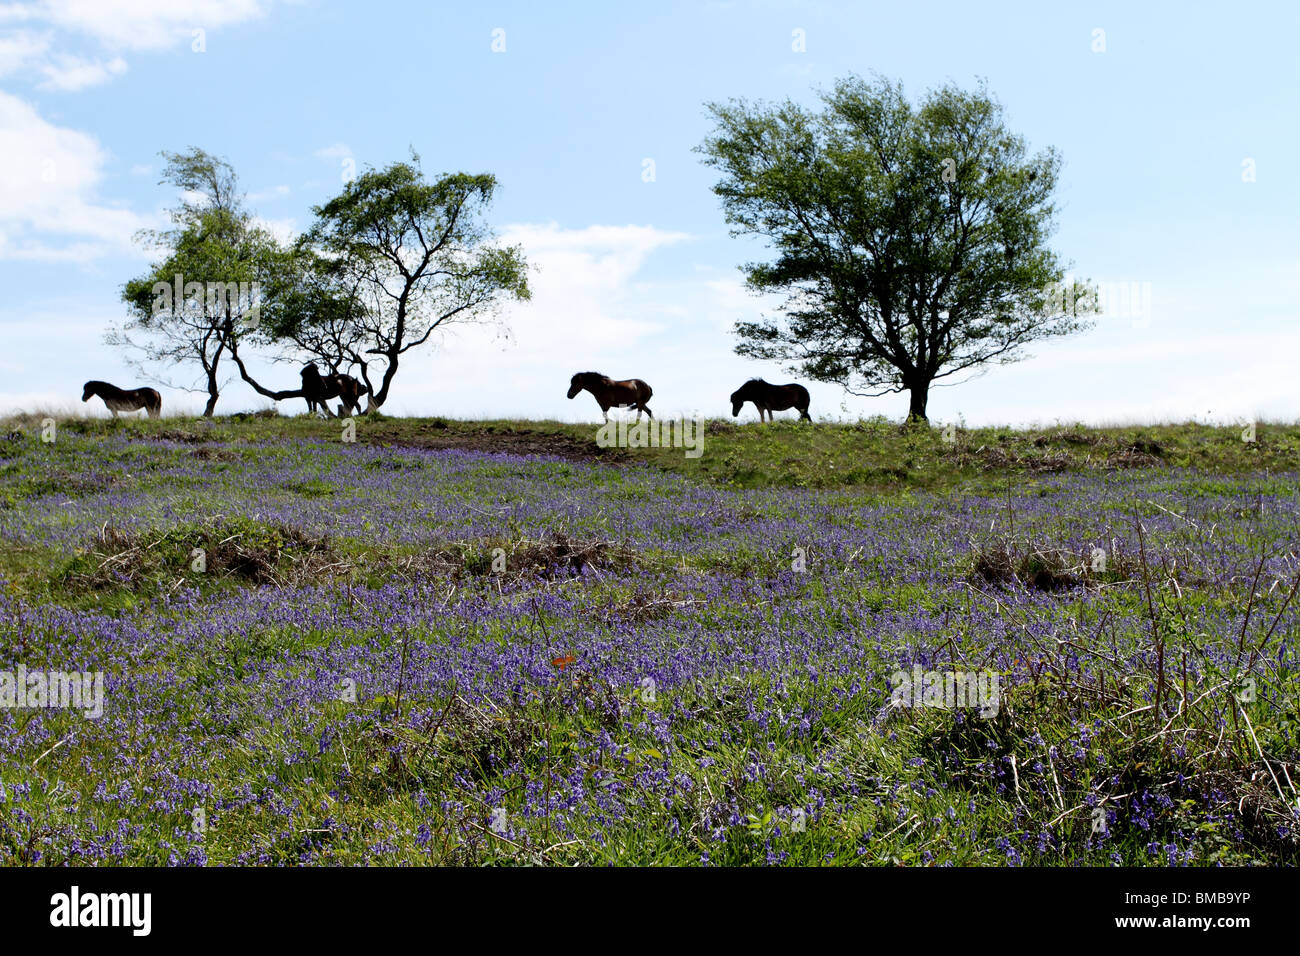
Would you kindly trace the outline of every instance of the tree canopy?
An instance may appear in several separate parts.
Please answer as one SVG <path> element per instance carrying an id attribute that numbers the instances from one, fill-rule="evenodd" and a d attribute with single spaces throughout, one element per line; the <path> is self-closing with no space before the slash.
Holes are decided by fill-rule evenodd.
<path id="1" fill-rule="evenodd" d="M 735 324 L 738 354 L 786 363 L 791 370 L 865 396 L 909 391 L 909 418 L 926 419 L 929 390 L 934 382 L 988 365 L 1018 360 L 1029 342 L 1076 332 L 1087 325 L 1079 316 L 1088 291 L 1081 284 L 1068 296 L 1053 293 L 1063 281 L 1064 267 L 1046 243 L 1053 230 L 1060 158 L 1052 148 L 1029 156 L 1024 140 L 1007 129 L 1001 106 L 981 87 L 972 93 L 945 85 L 912 106 L 897 83 L 848 77 L 822 96 L 824 108 L 816 112 L 789 101 L 775 106 L 738 101 L 708 105 L 717 127 L 698 149 L 721 177 L 714 188 L 734 234 L 760 236 L 775 250 L 775 260 L 743 265 L 750 289 L 787 295 L 779 316 Z"/>
<path id="2" fill-rule="evenodd" d="M 135 365 L 145 360 L 170 366 L 197 366 L 199 387 L 209 393 L 205 414 L 211 416 L 220 392 L 222 360 L 232 359 L 242 379 L 260 394 L 278 400 L 301 392 L 266 388 L 250 374 L 241 347 L 268 349 L 275 359 L 320 359 L 333 371 L 360 371 L 372 410 L 386 402 L 402 356 L 428 342 L 436 331 L 456 323 L 491 319 L 503 298 L 528 299 L 527 266 L 520 248 L 500 246 L 482 218 L 497 185 L 493 175 L 454 173 L 428 182 L 418 167 L 418 157 L 377 170 L 368 169 L 331 200 L 315 208 L 313 228 L 289 244 L 278 242 L 246 209 L 231 165 L 197 148 L 182 154 L 168 154 L 163 182 L 181 190 L 181 202 L 172 212 L 173 228 L 143 234 L 142 239 L 163 255 L 159 262 L 122 289 L 132 319 L 109 334 L 109 342 L 136 351 Z"/>
<path id="3" fill-rule="evenodd" d="M 163 153 L 166 163 L 162 181 L 181 190 L 181 201 L 171 211 L 172 228 L 142 233 L 139 239 L 163 255 L 146 273 L 127 282 L 121 291 L 131 318 L 108 334 L 109 343 L 128 349 L 132 363 L 158 382 L 208 393 L 204 415 L 212 416 L 221 388 L 221 362 L 237 348 L 240 337 L 255 330 L 259 321 L 260 287 L 283 254 L 273 235 L 256 225 L 243 205 L 235 174 L 228 163 L 195 147 L 184 153 Z M 181 369 L 197 366 L 197 376 L 181 386 L 144 368 L 146 363 Z"/>
<path id="4" fill-rule="evenodd" d="M 312 306 L 298 315 L 288 314 L 279 331 L 302 346 L 333 349 L 358 369 L 376 408 L 386 401 L 402 356 L 427 342 L 436 331 L 457 323 L 489 320 L 504 299 L 528 300 L 527 266 L 521 248 L 500 246 L 482 218 L 498 184 L 491 174 L 450 173 L 432 181 L 425 180 L 415 155 L 410 163 L 398 162 L 380 170 L 369 169 L 348 184 L 338 196 L 313 210 L 317 219 L 301 242 L 314 258 L 313 284 L 331 290 L 328 309 Z"/>

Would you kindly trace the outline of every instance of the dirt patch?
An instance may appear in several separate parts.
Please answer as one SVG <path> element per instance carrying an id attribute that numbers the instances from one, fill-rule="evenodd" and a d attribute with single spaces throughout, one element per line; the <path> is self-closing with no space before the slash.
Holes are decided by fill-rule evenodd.
<path id="1" fill-rule="evenodd" d="M 436 422 L 417 429 L 404 427 L 400 436 L 378 428 L 366 429 L 366 443 L 386 447 L 460 450 L 486 453 L 553 456 L 573 461 L 612 463 L 622 463 L 631 457 L 623 450 L 599 447 L 593 438 L 579 439 L 564 433 L 548 433 L 529 431 L 461 431 Z"/>
<path id="2" fill-rule="evenodd" d="M 190 452 L 191 456 L 203 460 L 231 461 L 236 460 L 239 456 L 234 452 L 228 449 L 204 445 L 196 448 Z"/>
<path id="3" fill-rule="evenodd" d="M 602 572 L 624 572 L 640 565 L 638 554 L 623 545 L 608 541 L 570 539 L 562 533 L 556 533 L 544 540 L 507 542 L 481 541 L 454 545 L 425 552 L 394 563 L 395 568 L 425 575 L 457 579 L 462 575 L 474 577 L 500 576 L 507 577 L 538 577 L 549 579 L 581 574 L 585 571 Z"/>
<path id="4" fill-rule="evenodd" d="M 1000 447 L 982 445 L 975 452 L 962 456 L 967 460 L 973 461 L 983 472 L 1019 468 L 1035 473 L 1052 473 L 1068 470 L 1072 463 L 1069 456 L 1060 452 L 1041 455 L 1019 456 Z"/>
<path id="5" fill-rule="evenodd" d="M 1110 551 L 1079 552 L 1045 545 L 1035 546 L 1026 541 L 996 540 L 972 546 L 972 555 L 966 580 L 978 584 L 991 584 L 1003 587 L 1019 585 L 1042 592 L 1053 592 L 1082 587 L 1092 588 L 1137 581 L 1143 572 L 1135 558 L 1114 548 Z"/>
<path id="6" fill-rule="evenodd" d="M 1159 466 L 1163 464 L 1162 458 L 1145 449 L 1153 447 L 1159 450 L 1159 446 L 1153 443 L 1135 442 L 1134 444 L 1120 451 L 1110 454 L 1107 459 L 1107 464 L 1112 467 L 1123 468 L 1143 468 Z"/>
<path id="7" fill-rule="evenodd" d="M 214 436 L 175 429 L 164 429 L 149 437 L 153 440 L 163 442 L 172 442 L 180 444 L 203 445 L 215 441 Z"/>
<path id="8" fill-rule="evenodd" d="M 231 524 L 215 520 L 165 533 L 128 531 L 106 524 L 60 572 L 65 584 L 88 589 L 123 587 L 134 590 L 159 581 L 179 583 L 189 576 L 206 575 L 216 578 L 235 577 L 251 583 L 284 585 L 295 581 L 325 577 L 332 571 L 350 569 L 350 565 L 338 559 L 328 541 L 292 526 L 278 524 L 261 526 L 250 522 Z"/>
<path id="9" fill-rule="evenodd" d="M 999 543 L 979 549 L 975 554 L 970 575 L 972 580 L 1004 586 L 1019 583 L 1036 590 L 1051 592 L 1076 587 L 1083 583 L 1081 564 L 1076 567 L 1071 555 L 1044 549 L 1019 553 L 1005 543 Z"/>

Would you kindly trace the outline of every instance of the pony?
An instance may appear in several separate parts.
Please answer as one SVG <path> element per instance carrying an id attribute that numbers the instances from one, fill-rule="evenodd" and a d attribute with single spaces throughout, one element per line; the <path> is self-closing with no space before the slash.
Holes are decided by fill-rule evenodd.
<path id="1" fill-rule="evenodd" d="M 357 415 L 361 413 L 360 399 L 364 392 L 363 384 L 352 376 L 335 372 L 322 376 L 314 363 L 310 363 L 301 370 L 302 395 L 307 401 L 310 413 L 315 413 L 318 406 L 329 416 L 328 400 L 337 397 L 341 398 L 340 415 L 346 409 L 354 410 Z"/>
<path id="2" fill-rule="evenodd" d="M 150 418 L 159 418 L 161 410 L 161 395 L 156 389 L 146 387 L 124 390 L 104 381 L 89 381 L 84 385 L 82 401 L 86 402 L 95 396 L 99 396 L 116 419 L 119 411 L 132 412 L 144 408 Z"/>
<path id="3" fill-rule="evenodd" d="M 644 380 L 634 379 L 616 381 L 596 372 L 581 372 L 573 375 L 567 397 L 573 400 L 584 388 L 593 395 L 600 406 L 606 422 L 608 422 L 608 410 L 612 407 L 632 407 L 637 409 L 637 421 L 639 422 L 642 410 L 653 420 L 654 416 L 646 404 L 653 394 L 651 387 Z"/>
<path id="4" fill-rule="evenodd" d="M 746 382 L 730 396 L 733 409 L 733 417 L 738 417 L 745 401 L 753 402 L 760 415 L 760 421 L 763 421 L 765 411 L 769 422 L 773 419 L 773 410 L 783 411 L 793 407 L 799 411 L 801 420 L 811 420 L 808 411 L 810 397 L 806 388 L 799 384 L 771 385 L 759 377 Z"/>

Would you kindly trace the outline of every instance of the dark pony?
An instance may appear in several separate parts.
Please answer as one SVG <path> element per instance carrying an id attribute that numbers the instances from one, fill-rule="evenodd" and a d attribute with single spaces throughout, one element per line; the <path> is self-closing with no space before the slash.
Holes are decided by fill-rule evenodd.
<path id="1" fill-rule="evenodd" d="M 362 383 L 352 376 L 336 372 L 322 376 L 315 364 L 311 362 L 301 370 L 302 394 L 308 403 L 309 411 L 314 414 L 318 406 L 329 415 L 328 400 L 337 397 L 342 398 L 343 405 L 339 407 L 354 410 L 357 415 L 361 413 L 360 399 L 365 391 Z"/>
<path id="2" fill-rule="evenodd" d="M 588 390 L 596 399 L 601 408 L 606 421 L 608 421 L 608 410 L 612 407 L 632 407 L 637 409 L 637 422 L 643 410 L 652 420 L 654 416 L 646 404 L 653 394 L 651 387 L 644 380 L 636 379 L 616 381 L 596 372 L 582 372 L 573 375 L 567 397 L 571 400 L 584 389 Z"/>
<path id="3" fill-rule="evenodd" d="M 161 397 L 159 391 L 147 387 L 125 390 L 103 381 L 89 381 L 84 385 L 82 401 L 86 402 L 96 395 L 102 398 L 115 419 L 119 411 L 132 412 L 144 408 L 150 418 L 159 418 L 161 410 Z"/>
<path id="4" fill-rule="evenodd" d="M 759 377 L 746 382 L 730 396 L 733 408 L 733 416 L 738 416 L 745 402 L 753 402 L 760 414 L 761 422 L 766 411 L 768 421 L 772 420 L 772 411 L 782 411 L 792 408 L 799 410 L 801 419 L 812 421 L 808 413 L 810 397 L 806 388 L 799 384 L 771 385 Z"/>

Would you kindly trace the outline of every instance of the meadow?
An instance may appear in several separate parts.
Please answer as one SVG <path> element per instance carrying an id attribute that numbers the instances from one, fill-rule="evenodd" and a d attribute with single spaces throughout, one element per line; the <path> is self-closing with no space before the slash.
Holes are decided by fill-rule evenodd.
<path id="1" fill-rule="evenodd" d="M 1248 442 L 1239 429 L 1196 425 L 947 430 L 885 423 L 705 425 L 705 450 L 596 448 L 593 427 L 533 422 L 360 418 L 350 442 L 335 421 L 245 414 L 212 420 L 63 419 L 46 442 L 37 418 L 13 419 L 0 430 L 0 671 L 103 672 L 103 715 L 36 707 L 0 709 L 0 865 L 459 864 L 1294 865 L 1300 858 L 1300 600 L 1300 425 L 1262 424 Z M 898 706 L 897 672 L 996 674 L 999 696 L 994 713 L 961 706 Z"/>

